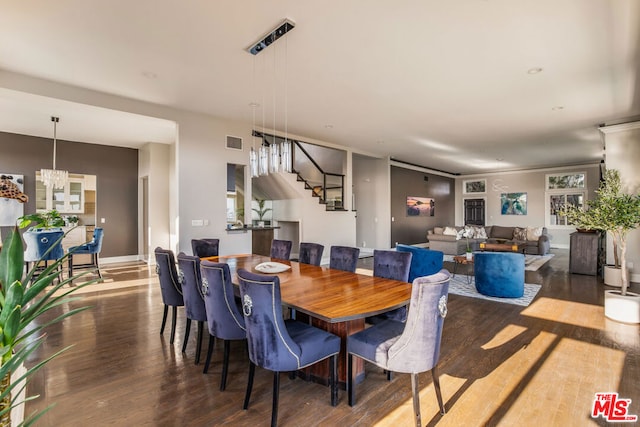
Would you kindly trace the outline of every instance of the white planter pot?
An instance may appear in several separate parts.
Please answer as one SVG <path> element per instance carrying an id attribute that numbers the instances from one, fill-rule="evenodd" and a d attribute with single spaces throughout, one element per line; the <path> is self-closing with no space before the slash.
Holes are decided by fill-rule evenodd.
<path id="1" fill-rule="evenodd" d="M 621 281 L 622 273 L 622 269 L 613 267 L 615 266 L 606 265 L 604 267 L 604 281 L 605 285 L 616 287 L 622 287 L 622 279 Z M 627 268 L 627 277 L 629 277 L 628 270 Z"/>
<path id="2" fill-rule="evenodd" d="M 640 323 L 640 295 L 629 291 L 624 297 L 619 290 L 607 290 L 605 293 L 604 306 L 605 316 L 610 319 L 621 322 L 635 324 Z"/>

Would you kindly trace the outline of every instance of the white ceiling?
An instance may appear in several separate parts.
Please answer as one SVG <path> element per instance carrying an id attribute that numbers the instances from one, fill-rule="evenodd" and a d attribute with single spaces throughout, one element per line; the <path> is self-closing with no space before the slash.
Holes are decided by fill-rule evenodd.
<path id="1" fill-rule="evenodd" d="M 238 120 L 252 121 L 251 102 L 258 102 L 257 123 L 295 134 L 351 147 L 357 151 L 386 156 L 449 172 L 469 174 L 487 171 L 598 162 L 604 155 L 597 125 L 630 120 L 640 115 L 639 77 L 640 3 L 636 0 L 411 0 L 396 2 L 364 0 L 337 1 L 259 0 L 229 1 L 140 0 L 133 1 L 39 0 L 22 1 L 0 0 L 0 69 L 131 98 Z M 0 130 L 51 136 L 51 106 L 69 109 L 60 113 L 59 138 L 131 146 L 149 141 L 168 143 L 174 138 L 175 126 L 169 122 L 2 90 L 0 94 Z M 286 18 L 296 22 L 296 28 L 256 57 L 245 49 Z M 535 67 L 543 70 L 535 75 L 527 72 Z"/>

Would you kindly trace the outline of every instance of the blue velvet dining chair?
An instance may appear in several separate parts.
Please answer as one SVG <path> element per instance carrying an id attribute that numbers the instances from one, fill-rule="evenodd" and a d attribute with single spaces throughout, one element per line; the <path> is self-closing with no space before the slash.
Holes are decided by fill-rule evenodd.
<path id="1" fill-rule="evenodd" d="M 206 257 L 219 256 L 219 239 L 211 238 L 203 238 L 201 239 L 192 239 L 191 241 L 192 251 L 193 255 L 202 258 Z"/>
<path id="2" fill-rule="evenodd" d="M 99 266 L 99 255 L 101 251 L 104 235 L 104 231 L 102 227 L 96 227 L 94 230 L 92 240 L 79 246 L 73 246 L 68 249 L 69 256 L 68 257 L 68 262 L 69 276 L 72 277 L 74 269 L 89 269 L 87 268 L 95 269 L 99 277 L 103 278 Z M 91 261 L 81 264 L 74 264 L 74 256 L 86 254 L 91 256 Z"/>
<path id="3" fill-rule="evenodd" d="M 476 290 L 481 294 L 494 297 L 517 298 L 524 296 L 525 270 L 525 257 L 522 253 L 502 252 L 474 252 L 474 273 Z"/>
<path id="4" fill-rule="evenodd" d="M 283 260 L 289 260 L 291 252 L 292 246 L 292 242 L 287 240 L 281 240 L 273 239 L 270 251 L 270 257 Z"/>
<path id="5" fill-rule="evenodd" d="M 330 367 L 331 406 L 337 406 L 337 369 L 336 356 L 340 350 L 340 337 L 301 322 L 283 319 L 279 277 L 255 274 L 241 268 L 237 272 L 239 281 L 242 306 L 248 341 L 249 358 L 251 362 L 247 388 L 243 409 L 248 408 L 256 365 L 274 372 L 272 411 L 271 426 L 277 425 L 278 407 L 279 379 L 280 372 L 290 372 L 299 370 L 328 358 Z"/>
<path id="6" fill-rule="evenodd" d="M 407 252 L 387 250 L 374 250 L 374 263 L 373 276 L 406 282 L 408 281 L 412 257 L 412 252 Z M 407 312 L 407 307 L 401 307 L 378 315 L 366 318 L 367 323 L 374 324 L 387 319 L 391 319 L 403 322 L 406 320 Z"/>
<path id="7" fill-rule="evenodd" d="M 33 276 L 33 280 L 36 280 L 37 276 L 45 267 L 38 262 L 43 262 L 46 264 L 50 261 L 56 261 L 64 256 L 64 251 L 62 245 L 62 240 L 64 236 L 64 231 L 58 227 L 57 228 L 41 229 L 30 229 L 23 233 L 23 238 L 26 245 L 26 249 L 24 253 L 24 261 L 26 265 L 26 270 L 30 271 L 30 264 L 33 263 L 36 272 Z M 61 265 L 58 270 L 59 278 L 62 273 Z"/>
<path id="8" fill-rule="evenodd" d="M 447 304 L 450 273 L 444 269 L 435 274 L 413 280 L 409 314 L 405 323 L 389 319 L 349 336 L 347 340 L 348 363 L 347 386 L 349 405 L 354 407 L 356 400 L 353 361 L 354 356 L 362 359 L 390 372 L 407 373 L 411 374 L 413 401 L 416 427 L 421 425 L 418 373 L 431 371 L 436 394 L 441 414 L 445 414 L 445 408 L 442 398 L 439 380 L 436 369 L 440 354 L 440 348 L 444 319 L 447 313 Z"/>
<path id="9" fill-rule="evenodd" d="M 336 269 L 351 272 L 355 272 L 359 257 L 360 249 L 355 247 L 339 246 L 332 246 L 330 250 L 330 262 L 329 267 L 332 269 Z"/>
<path id="10" fill-rule="evenodd" d="M 186 350 L 189 338 L 192 320 L 197 322 L 197 343 L 195 360 L 195 364 L 199 363 L 202 345 L 204 324 L 207 320 L 207 315 L 204 298 L 202 291 L 202 282 L 200 266 L 200 258 L 196 256 L 190 256 L 181 252 L 177 257 L 178 263 L 178 275 L 182 288 L 183 293 L 186 317 L 186 322 L 185 337 L 183 343 L 182 350 L 183 354 Z"/>
<path id="11" fill-rule="evenodd" d="M 301 241 L 299 249 L 299 262 L 316 266 L 320 265 L 322 258 L 324 246 L 316 243 L 302 242 Z"/>
<path id="12" fill-rule="evenodd" d="M 397 244 L 396 247 L 396 251 L 405 252 L 410 252 L 412 255 L 409 272 L 408 281 L 412 283 L 416 278 L 435 274 L 443 268 L 443 262 L 444 254 L 442 251 L 432 250 L 425 248 L 401 244 Z"/>
<path id="13" fill-rule="evenodd" d="M 231 340 L 246 340 L 246 331 L 244 317 L 236 303 L 232 281 L 228 264 L 211 262 L 206 260 L 201 262 L 202 282 L 202 288 L 207 316 L 208 329 L 210 334 L 208 350 L 203 373 L 207 373 L 211 360 L 215 338 L 219 339 L 224 341 L 223 367 L 220 386 L 220 390 L 225 391 L 227 377 Z"/>
<path id="14" fill-rule="evenodd" d="M 184 305 L 182 290 L 176 268 L 174 253 L 170 250 L 166 250 L 158 247 L 154 250 L 156 262 L 156 272 L 158 275 L 164 307 L 163 316 L 160 333 L 162 335 L 164 331 L 166 323 L 168 308 L 172 306 L 172 322 L 170 340 L 171 345 L 174 341 L 177 317 L 177 308 Z"/>

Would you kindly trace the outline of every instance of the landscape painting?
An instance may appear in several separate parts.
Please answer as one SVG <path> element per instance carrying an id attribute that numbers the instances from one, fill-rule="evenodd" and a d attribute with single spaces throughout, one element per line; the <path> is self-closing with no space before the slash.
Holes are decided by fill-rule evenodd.
<path id="1" fill-rule="evenodd" d="M 501 193 L 501 215 L 527 215 L 527 193 Z"/>
<path id="2" fill-rule="evenodd" d="M 435 200 L 432 198 L 409 196 L 407 196 L 406 206 L 407 210 L 407 216 L 435 216 Z"/>

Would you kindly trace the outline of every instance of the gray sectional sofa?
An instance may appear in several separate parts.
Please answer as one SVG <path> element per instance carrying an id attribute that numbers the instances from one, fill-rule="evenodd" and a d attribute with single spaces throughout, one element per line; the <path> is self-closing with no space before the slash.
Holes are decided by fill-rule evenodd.
<path id="1" fill-rule="evenodd" d="M 473 237 L 468 239 L 471 250 L 479 250 L 479 245 L 482 242 L 497 243 L 524 243 L 525 247 L 524 252 L 528 254 L 543 255 L 548 254 L 550 247 L 550 243 L 546 227 L 507 227 L 494 225 L 485 227 L 471 226 L 466 227 L 473 227 Z M 467 239 L 463 238 L 458 238 L 458 234 L 463 227 L 436 227 L 432 230 L 428 230 L 427 237 L 430 249 L 441 251 L 449 255 L 458 255 L 464 253 L 467 247 Z"/>

